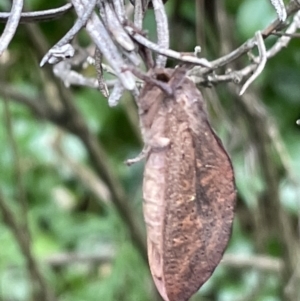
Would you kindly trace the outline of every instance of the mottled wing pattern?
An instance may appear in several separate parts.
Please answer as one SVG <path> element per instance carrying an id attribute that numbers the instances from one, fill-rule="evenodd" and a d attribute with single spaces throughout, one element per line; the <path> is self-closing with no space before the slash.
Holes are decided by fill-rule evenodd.
<path id="1" fill-rule="evenodd" d="M 164 225 L 163 235 L 164 251 L 163 257 L 164 265 L 164 277 L 167 295 L 170 301 L 184 301 L 189 299 L 210 276 L 221 259 L 230 236 L 234 212 L 235 191 L 233 171 L 230 160 L 220 141 L 209 125 L 203 106 L 202 96 L 194 84 L 186 78 L 182 85 L 177 88 L 175 95 L 176 101 L 168 100 L 168 115 L 166 119 L 166 134 L 170 139 L 170 147 L 166 154 L 166 185 Z"/>
<path id="2" fill-rule="evenodd" d="M 187 301 L 210 276 L 221 259 L 230 236 L 234 212 L 235 196 L 235 191 L 233 171 L 230 160 L 220 141 L 211 128 L 207 118 L 202 97 L 194 83 L 185 76 L 185 71 L 181 69 L 171 70 L 161 70 L 155 70 L 157 79 L 165 81 L 174 90 L 174 95 L 167 96 L 151 82 L 147 83 L 142 91 L 139 106 L 141 123 L 144 141 L 150 151 L 148 155 L 145 168 L 143 193 L 144 199 L 144 215 L 147 228 L 148 255 L 151 272 L 156 286 L 165 301 Z"/>

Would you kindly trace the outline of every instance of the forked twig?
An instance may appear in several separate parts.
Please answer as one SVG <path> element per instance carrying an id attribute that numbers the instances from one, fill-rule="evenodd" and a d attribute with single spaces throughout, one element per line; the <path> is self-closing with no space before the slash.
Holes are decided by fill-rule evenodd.
<path id="1" fill-rule="evenodd" d="M 259 58 L 260 60 L 258 64 L 257 68 L 250 78 L 246 81 L 241 90 L 239 94 L 240 95 L 242 95 L 254 80 L 260 75 L 264 68 L 266 64 L 267 60 L 267 54 L 266 49 L 262 35 L 260 31 L 259 31 L 257 32 L 256 32 L 255 36 L 257 40 L 257 44 L 259 52 Z"/>
<path id="2" fill-rule="evenodd" d="M 69 44 L 73 39 L 75 36 L 82 28 L 90 17 L 93 11 L 96 4 L 97 0 L 90 0 L 90 2 L 85 9 L 84 13 L 79 17 L 78 18 L 73 26 L 63 38 L 53 46 L 43 58 L 41 61 L 40 65 L 41 67 L 47 62 L 51 59 L 53 59 L 49 62 L 53 64 L 58 62 L 59 60 L 55 54 L 60 51 L 64 46 Z"/>
<path id="3" fill-rule="evenodd" d="M 87 31 L 101 52 L 104 56 L 110 63 L 116 74 L 126 89 L 131 90 L 135 89 L 135 81 L 132 75 L 129 71 L 123 71 L 123 67 L 126 65 L 118 50 L 116 46 L 113 42 L 104 25 L 94 12 L 91 17 L 88 21 L 86 25 Z M 73 4 L 78 15 L 82 14 L 85 8 L 85 4 L 89 1 L 85 0 L 78 1 L 73 0 Z"/>

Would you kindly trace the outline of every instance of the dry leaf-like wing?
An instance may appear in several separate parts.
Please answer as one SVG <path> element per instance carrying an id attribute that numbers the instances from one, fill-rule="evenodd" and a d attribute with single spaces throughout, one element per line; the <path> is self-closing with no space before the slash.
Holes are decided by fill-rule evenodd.
<path id="1" fill-rule="evenodd" d="M 204 107 L 204 103 L 201 94 L 192 81 L 185 77 L 179 69 L 175 71 L 163 69 L 156 71 L 156 78 L 164 81 L 173 89 L 174 95 L 168 96 L 149 81 L 145 86 L 141 94 L 139 105 L 142 130 L 145 143 L 150 149 L 145 167 L 143 192 L 144 202 L 144 216 L 147 227 L 148 255 L 151 272 L 155 283 L 165 301 L 184 301 L 189 299 L 211 275 L 221 259 L 229 239 L 234 215 L 234 208 L 236 195 L 233 170 L 230 160 L 221 142 L 210 126 Z"/>

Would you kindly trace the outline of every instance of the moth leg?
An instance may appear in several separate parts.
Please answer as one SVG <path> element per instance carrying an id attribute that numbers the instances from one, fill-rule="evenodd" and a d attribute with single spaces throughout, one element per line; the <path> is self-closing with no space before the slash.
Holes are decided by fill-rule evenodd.
<path id="1" fill-rule="evenodd" d="M 126 160 L 125 163 L 125 164 L 129 166 L 138 162 L 145 158 L 146 158 L 149 153 L 151 149 L 151 147 L 145 145 L 139 155 L 134 158 Z"/>
<path id="2" fill-rule="evenodd" d="M 138 162 L 142 160 L 147 157 L 150 152 L 151 151 L 158 152 L 163 150 L 167 148 L 165 147 L 168 147 L 170 143 L 170 139 L 165 137 L 154 137 L 149 140 L 149 141 L 143 148 L 139 155 L 134 158 L 126 160 L 125 163 L 125 164 L 129 166 Z"/>

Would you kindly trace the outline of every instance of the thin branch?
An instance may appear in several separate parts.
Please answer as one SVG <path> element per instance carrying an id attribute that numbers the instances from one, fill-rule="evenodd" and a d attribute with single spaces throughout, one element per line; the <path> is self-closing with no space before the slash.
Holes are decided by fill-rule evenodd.
<path id="1" fill-rule="evenodd" d="M 87 151 L 90 161 L 97 174 L 107 185 L 112 195 L 112 201 L 120 217 L 126 226 L 132 242 L 139 252 L 144 261 L 147 262 L 147 251 L 145 233 L 142 231 L 140 222 L 132 209 L 126 193 L 120 181 L 111 165 L 106 153 L 99 142 L 99 140 L 89 129 L 79 110 L 77 108 L 73 100 L 73 96 L 70 91 L 61 85 L 59 80 L 55 77 L 49 69 L 45 67 L 45 73 L 47 76 L 47 80 L 42 82 L 44 85 L 45 92 L 50 84 L 55 91 L 52 91 L 52 95 L 56 96 L 61 104 L 63 104 L 64 110 L 60 115 L 60 118 L 49 118 L 49 120 L 57 125 L 61 126 L 78 137 L 85 147 Z M 31 40 L 38 57 L 43 53 L 45 47 L 47 47 L 47 42 L 40 31 L 35 24 L 29 24 L 32 25 L 29 29 Z M 55 100 L 51 98 L 51 102 Z"/>
<path id="2" fill-rule="evenodd" d="M 63 38 L 53 46 L 43 58 L 41 61 L 40 65 L 41 67 L 52 58 L 53 58 L 53 54 L 54 54 L 65 45 L 71 42 L 75 36 L 82 28 L 90 17 L 95 7 L 96 3 L 97 0 L 91 0 L 89 4 L 85 7 L 84 13 L 79 17 L 78 18 L 73 26 Z M 56 59 L 58 60 L 53 59 L 51 62 L 53 64 L 58 62 L 60 60 Z"/>
<path id="3" fill-rule="evenodd" d="M 124 61 L 119 52 L 116 46 L 111 39 L 104 25 L 95 13 L 94 13 L 88 21 L 86 27 L 88 33 L 106 59 L 109 61 L 112 67 L 116 73 L 125 88 L 132 91 L 135 87 L 135 82 L 134 78 L 130 72 L 124 70 L 125 65 Z M 85 8 L 85 4 L 89 1 L 85 0 L 73 0 L 74 6 L 78 15 L 82 14 Z"/>
<path id="4" fill-rule="evenodd" d="M 228 254 L 229 253 L 225 254 L 220 264 L 223 266 L 225 266 L 237 268 L 252 268 L 260 270 L 264 272 L 272 272 L 281 273 L 283 269 L 284 265 L 284 264 L 283 260 L 277 258 L 273 258 L 268 256 L 260 255 L 248 255 Z"/>
<path id="5" fill-rule="evenodd" d="M 21 13 L 20 23 L 37 22 L 43 21 L 47 21 L 59 18 L 65 14 L 72 9 L 72 4 L 68 3 L 58 8 L 46 10 L 31 12 L 25 12 Z M 11 13 L 4 12 L 0 12 L 0 23 L 4 23 L 7 22 L 8 18 L 10 17 Z"/>
<path id="6" fill-rule="evenodd" d="M 263 272 L 270 273 L 268 272 L 279 274 L 281 273 L 284 267 L 284 263 L 281 259 L 273 257 L 262 255 L 243 255 L 226 253 L 220 263 L 220 266 L 231 268 L 240 269 L 255 269 Z M 87 263 L 100 264 L 104 262 L 108 262 L 112 261 L 115 257 L 115 250 L 113 246 L 109 245 L 103 245 L 98 251 L 97 249 L 97 254 L 67 253 L 60 253 L 54 254 L 43 260 L 43 262 L 52 266 L 59 266 L 80 263 Z"/>
<path id="7" fill-rule="evenodd" d="M 155 16 L 156 24 L 157 30 L 156 28 L 157 36 L 157 44 L 160 48 L 165 49 L 169 49 L 169 34 L 168 21 L 165 9 L 162 0 L 152 0 L 153 7 Z M 159 67 L 165 67 L 167 61 L 167 57 L 162 55 L 158 55 L 156 59 L 156 66 Z"/>
<path id="8" fill-rule="evenodd" d="M 267 54 L 265 45 L 260 31 L 258 31 L 255 35 L 255 36 L 257 40 L 257 44 L 259 52 L 259 62 L 255 71 L 250 78 L 246 81 L 241 90 L 239 94 L 241 96 L 255 79 L 260 75 L 264 68 L 266 64 L 267 60 Z"/>
<path id="9" fill-rule="evenodd" d="M 124 23 L 127 18 L 126 14 L 123 0 L 112 0 L 113 4 L 114 10 L 118 18 L 121 23 Z"/>
<path id="10" fill-rule="evenodd" d="M 10 14 L 4 30 L 1 37 L 0 38 L 0 57 L 7 48 L 15 33 L 18 25 L 19 25 L 19 21 L 21 17 L 21 13 L 23 8 L 23 0 L 14 0 L 12 5 L 11 12 Z"/>
<path id="11" fill-rule="evenodd" d="M 101 1 L 103 4 L 107 22 L 107 27 L 112 36 L 120 46 L 122 46 L 125 50 L 129 51 L 129 52 L 134 50 L 135 46 L 133 42 L 126 31 L 124 30 L 123 26 L 120 22 L 115 12 L 111 7 L 109 2 L 105 1 L 103 2 Z"/>
<path id="12" fill-rule="evenodd" d="M 28 224 L 27 217 L 27 207 L 28 207 L 25 190 L 23 182 L 23 177 L 21 167 L 21 163 L 17 145 L 13 129 L 13 123 L 8 101 L 4 95 L 4 116 L 5 126 L 7 133 L 8 137 L 8 141 L 11 149 L 12 157 L 14 164 L 14 170 L 17 194 L 16 198 L 17 198 L 21 208 L 22 222 L 22 226 L 24 234 L 27 238 L 28 244 L 30 239 L 29 234 Z"/>
<path id="13" fill-rule="evenodd" d="M 43 119 L 46 117 L 48 110 L 40 99 L 35 99 L 27 96 L 22 93 L 17 91 L 15 87 L 12 86 L 5 82 L 0 82 L 0 94 L 4 97 L 6 97 L 13 100 L 14 101 L 24 105 L 28 106 L 33 113 L 37 116 Z"/>
<path id="14" fill-rule="evenodd" d="M 87 167 L 77 162 L 68 156 L 63 150 L 61 146 L 62 134 L 63 133 L 59 132 L 52 144 L 52 148 L 61 160 L 61 164 L 66 165 L 72 172 L 77 179 L 102 202 L 106 202 L 107 203 L 111 201 L 111 194 L 106 184 L 97 177 L 95 173 Z"/>
<path id="15" fill-rule="evenodd" d="M 116 253 L 115 247 L 107 245 L 109 246 L 103 246 L 94 253 L 92 254 L 70 253 L 57 253 L 50 256 L 42 261 L 44 265 L 45 264 L 49 265 L 53 267 L 59 267 L 72 264 L 84 263 L 96 265 L 94 264 L 102 264 L 114 260 Z"/>
<path id="16" fill-rule="evenodd" d="M 269 58 L 274 56 L 281 50 L 286 47 L 291 40 L 292 36 L 289 36 L 295 33 L 300 27 L 300 11 L 298 11 L 293 18 L 293 20 L 292 22 L 287 29 L 285 33 L 287 34 L 287 36 L 283 36 L 276 41 L 276 42 L 267 53 L 267 57 Z"/>
<path id="17" fill-rule="evenodd" d="M 200 76 L 207 74 L 220 67 L 224 66 L 237 59 L 255 47 L 256 43 L 256 38 L 254 37 L 249 39 L 240 46 L 228 54 L 223 56 L 222 57 L 210 62 L 210 67 L 205 68 L 196 66 L 192 70 L 189 75 Z M 268 37 L 274 31 L 281 26 L 281 20 L 277 19 L 274 21 L 262 31 L 262 35 L 264 39 Z M 287 17 L 295 13 L 300 9 L 300 5 L 295 0 L 290 2 L 287 8 Z"/>
<path id="18" fill-rule="evenodd" d="M 111 193 L 111 198 L 120 216 L 128 228 L 133 243 L 137 248 L 145 262 L 147 262 L 147 254 L 144 234 L 141 230 L 140 225 L 130 206 L 125 192 L 119 180 L 110 165 L 106 154 L 99 143 L 97 138 L 91 133 L 82 117 L 76 108 L 70 108 L 66 104 L 63 109 L 68 110 L 55 115 L 50 109 L 48 114 L 40 116 L 44 118 L 76 135 L 82 142 L 86 148 L 91 161 L 99 177 L 103 179 Z M 59 91 L 59 97 L 64 98 L 63 102 L 68 101 L 72 102 L 72 96 L 69 91 L 64 89 L 63 92 Z M 26 105 L 29 103 L 25 97 L 26 102 L 20 102 Z M 0 90 L 1 92 L 2 85 L 0 85 Z M 10 95 L 12 101 L 13 100 L 12 95 Z M 47 83 L 51 82 L 51 78 Z M 32 110 L 31 106 L 28 107 Z"/>
<path id="19" fill-rule="evenodd" d="M 272 35 L 280 37 L 286 36 L 287 37 L 294 38 L 298 38 L 296 39 L 300 38 L 300 34 L 298 33 L 290 34 L 286 32 L 281 32 L 277 31 L 279 32 L 273 32 Z"/>
<path id="20" fill-rule="evenodd" d="M 129 26 L 125 26 L 125 28 L 132 37 L 135 40 L 140 44 L 156 52 L 165 56 L 173 58 L 179 60 L 183 62 L 190 63 L 197 65 L 206 66 L 204 67 L 210 68 L 211 66 L 210 62 L 203 58 L 198 58 L 194 56 L 183 54 L 180 53 L 170 49 L 164 49 L 160 47 L 156 44 L 150 41 L 146 38 L 137 32 L 131 27 Z"/>
<path id="21" fill-rule="evenodd" d="M 104 97 L 108 97 L 109 95 L 109 93 L 107 85 L 103 77 L 102 57 L 102 54 L 98 48 L 96 46 L 95 50 L 94 59 L 95 67 L 97 74 L 97 79 L 100 92 L 102 93 Z"/>
<path id="22" fill-rule="evenodd" d="M 116 106 L 119 102 L 125 90 L 125 89 L 120 81 L 117 81 L 112 90 L 110 95 L 108 99 L 109 106 L 112 107 Z"/>
<path id="23" fill-rule="evenodd" d="M 278 166 L 271 160 L 272 148 L 272 137 L 269 132 L 271 128 L 277 126 L 270 119 L 268 112 L 262 103 L 258 101 L 258 97 L 248 92 L 238 104 L 240 108 L 240 113 L 242 118 L 246 119 L 250 126 L 249 132 L 255 146 L 259 160 L 257 168 L 261 171 L 262 178 L 265 189 L 261 198 L 257 203 L 258 208 L 254 214 L 256 221 L 256 229 L 258 240 L 258 246 L 263 253 L 267 248 L 266 244 L 267 234 L 267 226 L 277 237 L 282 247 L 283 259 L 285 264 L 282 274 L 284 280 L 283 285 L 289 280 L 299 261 L 299 243 L 298 238 L 295 233 L 293 224 L 285 210 L 283 210 L 280 200 L 279 190 L 280 176 L 282 166 Z M 270 214 L 272 214 L 272 220 L 270 220 Z"/>
<path id="24" fill-rule="evenodd" d="M 237 84 L 239 83 L 256 69 L 257 69 L 257 65 L 260 61 L 259 57 L 251 59 L 255 62 L 239 70 L 229 70 L 223 75 L 218 75 L 214 73 L 211 74 L 206 72 L 208 69 L 204 68 L 194 67 L 189 73 L 189 75 L 196 84 L 203 85 L 213 85 L 224 82 L 233 82 Z M 271 58 L 288 45 L 292 38 L 288 36 L 283 36 L 276 41 L 276 42 L 266 53 L 266 57 L 267 59 Z M 290 35 L 297 31 L 300 27 L 300 12 L 297 12 L 294 17 L 292 22 L 286 31 Z"/>
<path id="25" fill-rule="evenodd" d="M 143 11 L 142 0 L 135 0 L 134 11 L 134 23 L 137 29 L 141 30 L 142 29 L 142 25 L 144 13 Z"/>
<path id="26" fill-rule="evenodd" d="M 33 280 L 38 287 L 38 291 L 34 290 L 35 294 L 35 300 L 53 301 L 57 301 L 56 297 L 46 282 L 44 277 L 40 271 L 33 255 L 30 249 L 30 245 L 26 235 L 24 233 L 22 226 L 19 225 L 16 218 L 14 214 L 8 206 L 7 202 L 0 191 L 0 209 L 2 213 L 2 217 L 7 226 L 10 228 L 26 260 L 28 270 Z"/>
<path id="27" fill-rule="evenodd" d="M 285 6 L 283 0 L 270 0 L 276 11 L 279 19 L 281 21 L 285 21 L 287 17 L 287 12 L 286 14 Z"/>

